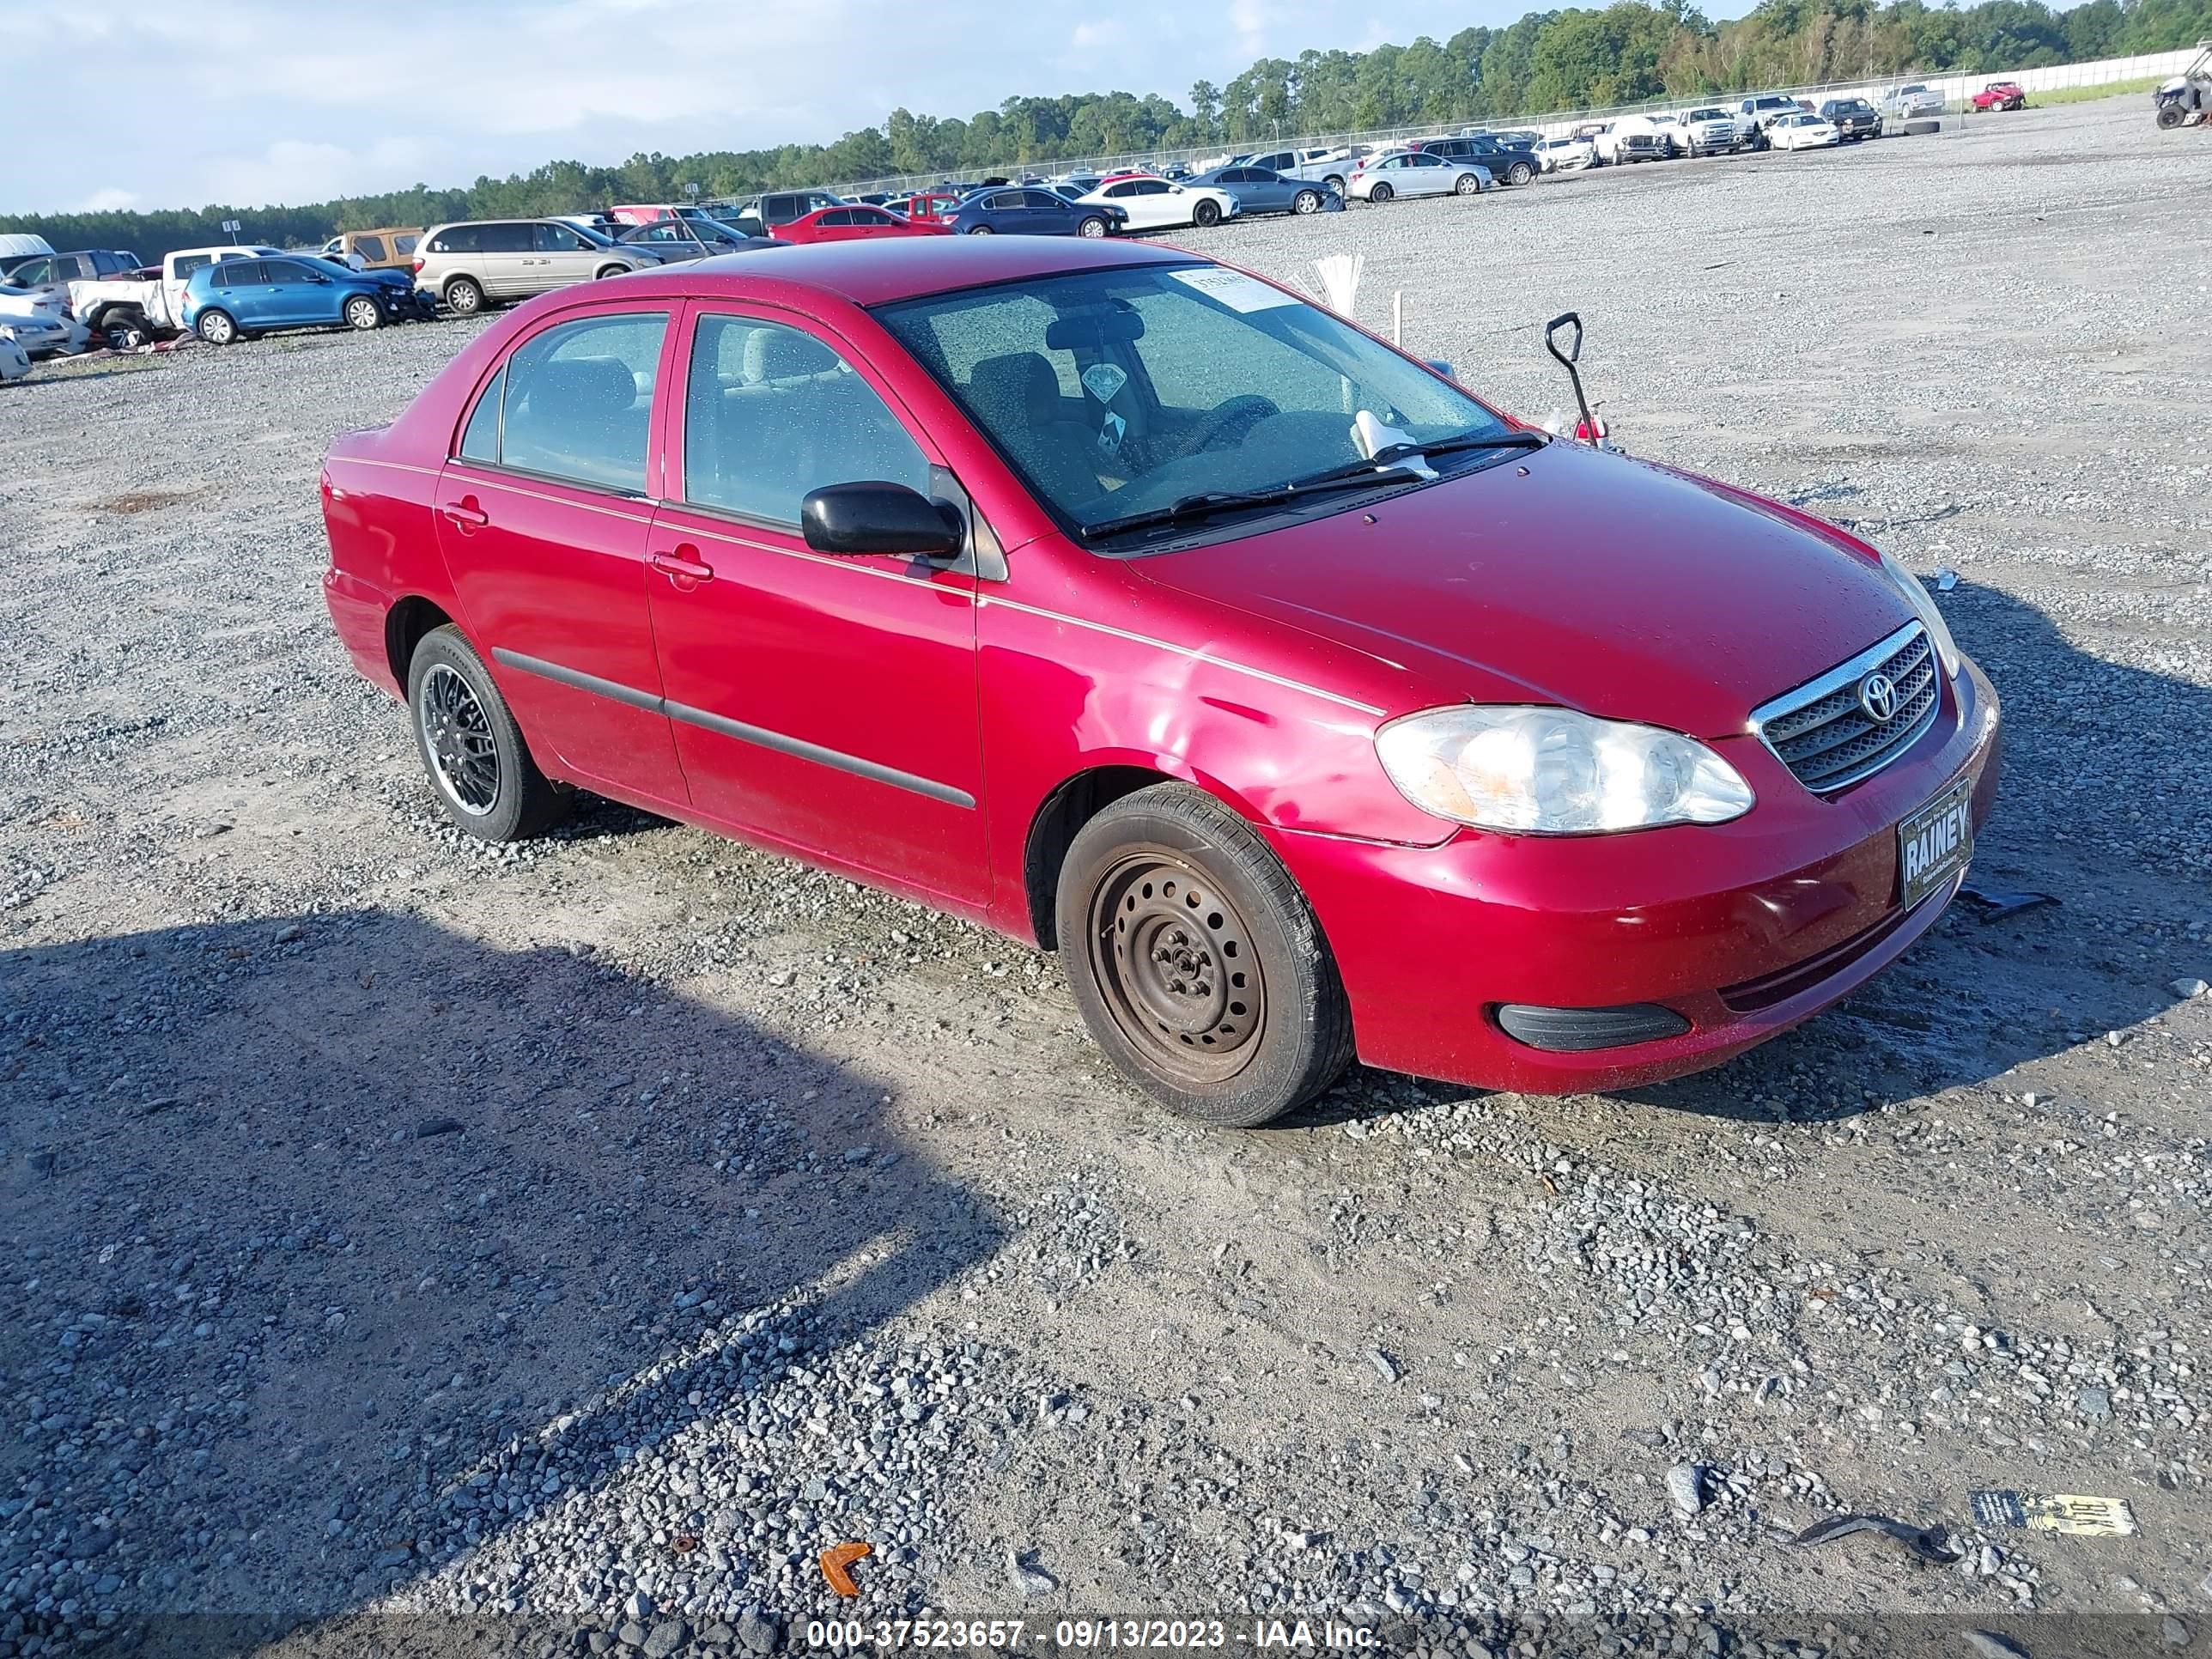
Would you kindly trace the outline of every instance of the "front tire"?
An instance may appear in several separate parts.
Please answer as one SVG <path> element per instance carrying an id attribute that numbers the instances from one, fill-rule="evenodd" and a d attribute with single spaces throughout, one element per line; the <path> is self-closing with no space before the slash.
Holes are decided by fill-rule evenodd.
<path id="1" fill-rule="evenodd" d="M 2155 126 L 2162 131 L 2175 129 L 2182 125 L 2186 118 L 2185 112 L 2179 105 L 2168 105 L 2157 109 L 2155 115 Z"/>
<path id="2" fill-rule="evenodd" d="M 1370 204 L 1377 205 L 1386 204 L 1392 199 L 1394 193 L 1392 186 L 1386 182 L 1378 182 L 1371 187 L 1369 195 Z"/>
<path id="3" fill-rule="evenodd" d="M 1524 162 L 1516 162 L 1508 170 L 1507 183 L 1516 186 L 1528 185 L 1534 175 L 1529 165 Z"/>
<path id="4" fill-rule="evenodd" d="M 1201 201 L 1195 205 L 1193 216 L 1194 224 L 1200 228 L 1209 228 L 1218 224 L 1222 217 L 1222 210 L 1218 205 L 1210 201 Z"/>
<path id="5" fill-rule="evenodd" d="M 384 319 L 381 310 L 372 297 L 362 295 L 356 295 L 349 299 L 343 308 L 343 318 L 348 326 L 357 331 L 367 331 L 380 326 Z"/>
<path id="6" fill-rule="evenodd" d="M 1473 173 L 1462 175 L 1455 183 L 1454 193 L 1462 197 L 1479 194 L 1480 187 L 1479 180 Z"/>
<path id="7" fill-rule="evenodd" d="M 1293 198 L 1292 210 L 1295 214 L 1303 216 L 1318 213 L 1322 204 L 1320 192 L 1313 190 L 1300 190 Z"/>
<path id="8" fill-rule="evenodd" d="M 507 706 L 475 651 L 456 628 L 448 623 L 426 634 L 410 660 L 407 697 L 419 754 L 442 810 L 462 830 L 486 842 L 506 842 L 533 837 L 565 815 L 569 799 L 537 767 Z"/>
<path id="9" fill-rule="evenodd" d="M 234 319 L 227 312 L 211 308 L 201 313 L 196 323 L 196 331 L 204 343 L 216 346 L 225 346 L 235 343 L 240 337 L 240 331 Z"/>
<path id="10" fill-rule="evenodd" d="M 447 307 L 457 315 L 466 317 L 478 314 L 484 307 L 486 296 L 481 285 L 472 278 L 461 276 L 453 279 L 447 285 L 442 296 Z"/>
<path id="11" fill-rule="evenodd" d="M 1078 235 L 1086 238 L 1097 239 L 1104 237 L 1108 233 L 1109 227 L 1103 218 L 1095 215 L 1086 216 L 1080 221 L 1078 227 Z"/>
<path id="12" fill-rule="evenodd" d="M 1340 1076 L 1353 1057 L 1350 1007 L 1325 939 L 1290 873 L 1242 818 L 1211 796 L 1188 785 L 1168 781 L 1122 798 L 1101 811 L 1077 834 L 1063 864 L 1057 899 L 1057 933 L 1075 1000 L 1094 1036 L 1122 1074 L 1180 1115 L 1218 1127 L 1255 1127 L 1314 1098 Z"/>

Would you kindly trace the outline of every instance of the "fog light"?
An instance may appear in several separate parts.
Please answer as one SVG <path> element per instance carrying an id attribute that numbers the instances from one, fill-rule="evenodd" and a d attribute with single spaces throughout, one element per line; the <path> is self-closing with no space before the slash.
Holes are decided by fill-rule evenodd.
<path id="1" fill-rule="evenodd" d="M 1692 1029 L 1686 1018 L 1660 1005 L 1638 1004 L 1592 1008 L 1550 1007 L 1529 1005 L 1500 1005 L 1494 1014 L 1499 1026 L 1516 1040 L 1536 1049 L 1561 1052 L 1580 1052 L 1637 1044 L 1680 1036 Z"/>

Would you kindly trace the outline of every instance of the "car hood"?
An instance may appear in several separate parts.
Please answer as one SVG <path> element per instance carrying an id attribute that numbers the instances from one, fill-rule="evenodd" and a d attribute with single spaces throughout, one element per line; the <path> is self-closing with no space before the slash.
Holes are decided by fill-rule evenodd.
<path id="1" fill-rule="evenodd" d="M 1821 673 L 1912 620 L 1908 604 L 1868 558 L 1722 486 L 1563 441 L 1468 474 L 1285 529 L 1135 562 L 1146 579 L 1364 653 L 1382 673 L 1403 673 L 1400 708 L 1457 699 L 1553 702 L 1603 717 L 1638 720 L 1712 738 L 1741 732 L 1757 705 Z"/>

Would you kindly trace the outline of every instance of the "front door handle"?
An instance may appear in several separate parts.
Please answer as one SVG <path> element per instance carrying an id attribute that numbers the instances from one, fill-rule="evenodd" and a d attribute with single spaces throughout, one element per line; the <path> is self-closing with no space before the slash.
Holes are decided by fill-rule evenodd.
<path id="1" fill-rule="evenodd" d="M 445 517 L 465 532 L 487 526 L 489 521 L 488 514 L 482 509 L 474 496 L 464 496 L 460 501 L 446 503 L 441 510 Z"/>
<path id="2" fill-rule="evenodd" d="M 649 554 L 648 562 L 654 569 L 667 576 L 679 590 L 688 592 L 713 579 L 714 570 L 702 559 L 696 545 L 685 543 L 669 551 L 656 551 Z"/>

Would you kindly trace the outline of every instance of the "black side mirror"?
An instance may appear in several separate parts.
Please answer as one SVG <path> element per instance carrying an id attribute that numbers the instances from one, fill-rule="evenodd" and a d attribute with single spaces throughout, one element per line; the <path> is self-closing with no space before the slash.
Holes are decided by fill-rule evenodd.
<path id="1" fill-rule="evenodd" d="M 828 486 L 808 492 L 802 501 L 801 526 L 806 545 L 817 551 L 840 555 L 896 555 L 941 559 L 957 558 L 965 538 L 965 526 L 958 512 L 948 502 L 926 496 L 904 484 L 867 480 Z"/>

